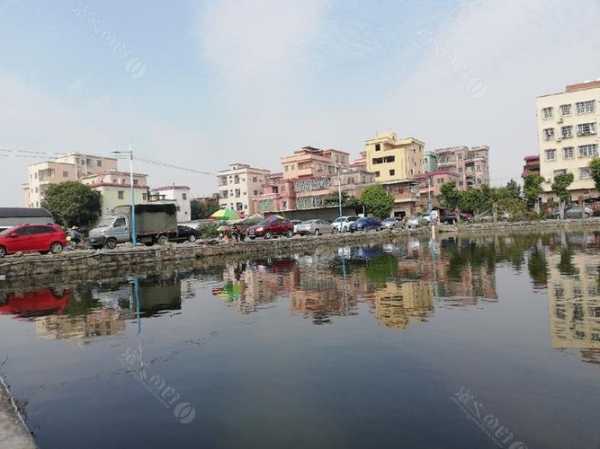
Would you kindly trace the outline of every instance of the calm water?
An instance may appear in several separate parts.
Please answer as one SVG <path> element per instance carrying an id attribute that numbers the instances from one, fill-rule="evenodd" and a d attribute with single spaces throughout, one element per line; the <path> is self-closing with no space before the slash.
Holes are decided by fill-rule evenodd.
<path id="1" fill-rule="evenodd" d="M 14 291 L 0 290 L 0 368 L 26 416 L 41 448 L 360 448 L 463 449 L 474 448 L 599 448 L 600 440 L 600 235 L 559 234 L 466 240 L 411 241 L 398 245 L 342 248 L 310 254 L 218 265 L 199 271 L 100 283 Z"/>

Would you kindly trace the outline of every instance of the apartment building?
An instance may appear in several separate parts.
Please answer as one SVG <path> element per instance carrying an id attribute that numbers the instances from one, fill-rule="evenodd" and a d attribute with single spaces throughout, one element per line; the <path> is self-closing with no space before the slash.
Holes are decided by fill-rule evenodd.
<path id="1" fill-rule="evenodd" d="M 539 155 L 524 156 L 524 164 L 523 168 L 522 177 L 524 178 L 530 175 L 540 175 L 540 159 Z"/>
<path id="2" fill-rule="evenodd" d="M 292 155 L 282 157 L 281 160 L 283 167 L 283 175 L 284 179 L 312 178 L 317 177 L 323 177 L 336 174 L 339 168 L 349 167 L 349 153 L 333 149 L 329 149 L 325 150 L 309 146 L 307 146 L 295 151 Z"/>
<path id="3" fill-rule="evenodd" d="M 260 195 L 255 200 L 255 205 L 254 210 L 259 213 L 284 211 L 288 210 L 292 210 L 296 208 L 296 198 L 293 181 L 289 179 L 285 179 L 282 173 L 274 173 L 267 176 Z"/>
<path id="4" fill-rule="evenodd" d="M 131 185 L 129 172 L 123 172 L 114 170 L 112 171 L 88 175 L 78 179 L 81 183 L 87 185 L 94 190 L 100 192 L 101 196 L 101 216 L 111 215 L 114 208 L 118 206 L 131 204 Z M 149 188 L 147 182 L 147 174 L 135 173 L 133 174 L 134 195 L 135 205 L 149 202 Z"/>
<path id="5" fill-rule="evenodd" d="M 423 173 L 424 142 L 411 137 L 399 139 L 395 133 L 384 133 L 366 141 L 365 148 L 368 171 L 375 174 L 376 181 L 380 183 L 385 183 L 403 181 L 409 180 Z"/>
<path id="6" fill-rule="evenodd" d="M 437 169 L 444 170 L 451 170 L 458 174 L 457 188 L 460 190 L 466 190 L 472 187 L 477 188 L 483 185 L 489 185 L 490 180 L 489 175 L 489 146 L 484 145 L 475 147 L 460 146 L 437 149 L 434 152 L 437 157 Z"/>
<path id="7" fill-rule="evenodd" d="M 186 222 L 191 220 L 191 202 L 190 187 L 184 186 L 170 185 L 172 186 L 165 186 L 151 189 L 151 196 L 153 200 L 156 199 L 160 201 L 166 201 L 175 203 L 177 212 L 177 222 L 179 223 Z"/>
<path id="8" fill-rule="evenodd" d="M 270 172 L 266 170 L 252 167 L 248 164 L 234 163 L 227 170 L 223 170 L 218 173 L 219 205 L 222 208 L 231 208 L 246 216 L 256 213 L 255 205 L 258 198 L 262 192 L 262 188 Z"/>
<path id="9" fill-rule="evenodd" d="M 436 170 L 425 173 L 416 178 L 419 183 L 420 206 L 426 211 L 430 207 L 440 207 L 439 199 L 438 199 L 441 193 L 441 185 L 452 182 L 458 185 L 459 179 L 459 175 L 452 170 L 445 169 L 447 170 Z"/>
<path id="10" fill-rule="evenodd" d="M 565 91 L 541 96 L 537 98 L 536 103 L 540 164 L 540 174 L 547 181 L 543 184 L 546 199 L 552 197 L 551 188 L 552 181 L 557 174 L 570 173 L 574 174 L 574 180 L 569 189 L 572 193 L 573 199 L 581 200 L 598 194 L 594 190 L 594 186 L 588 165 L 591 159 L 598 156 L 598 123 L 600 116 L 598 105 L 600 98 L 600 80 L 565 86 Z"/>
<path id="11" fill-rule="evenodd" d="M 26 207 L 39 207 L 43 199 L 49 185 L 56 184 L 68 181 L 77 181 L 87 175 L 100 173 L 113 170 L 117 170 L 117 159 L 109 157 L 102 157 L 81 153 L 70 153 L 52 160 L 29 165 L 27 169 L 27 183 L 23 185 Z"/>

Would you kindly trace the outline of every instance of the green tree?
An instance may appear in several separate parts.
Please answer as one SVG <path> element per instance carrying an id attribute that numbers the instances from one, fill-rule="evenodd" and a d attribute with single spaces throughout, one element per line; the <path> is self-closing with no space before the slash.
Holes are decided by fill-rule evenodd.
<path id="1" fill-rule="evenodd" d="M 570 195 L 568 191 L 568 188 L 573 181 L 574 177 L 572 173 L 567 173 L 565 174 L 561 174 L 556 176 L 552 184 L 552 191 L 559 197 L 560 218 L 564 220 L 564 215 L 566 204 L 570 199 Z"/>
<path id="2" fill-rule="evenodd" d="M 523 189 L 528 206 L 533 205 L 537 213 L 539 213 L 539 198 L 543 191 L 542 186 L 544 180 L 543 176 L 531 174 L 533 175 L 527 175 L 524 179 L 524 185 Z"/>
<path id="3" fill-rule="evenodd" d="M 204 202 L 196 200 L 192 200 L 190 204 L 191 206 L 191 219 L 193 220 L 204 219 L 209 218 L 212 213 L 216 212 L 219 208 L 218 201 L 210 202 Z"/>
<path id="4" fill-rule="evenodd" d="M 590 161 L 589 166 L 590 170 L 592 179 L 593 179 L 595 186 L 597 192 L 600 192 L 600 158 L 596 157 L 595 157 Z"/>
<path id="5" fill-rule="evenodd" d="M 458 191 L 454 182 L 450 182 L 442 185 L 440 189 L 440 195 L 439 199 L 442 206 L 448 209 L 455 210 L 460 206 L 461 196 L 460 192 Z"/>
<path id="6" fill-rule="evenodd" d="M 482 189 L 470 189 L 466 191 L 459 192 L 460 199 L 459 200 L 459 208 L 462 210 L 471 212 L 475 215 L 481 214 L 481 213 L 486 211 L 489 207 L 489 202 L 487 197 L 485 193 Z"/>
<path id="7" fill-rule="evenodd" d="M 99 192 L 92 190 L 89 186 L 73 181 L 69 181 L 63 183 L 50 185 L 47 190 L 45 196 L 42 206 L 50 211 L 57 222 L 62 225 L 68 227 L 75 226 L 88 227 L 94 224 L 99 217 L 101 212 L 101 196 Z"/>
<path id="8" fill-rule="evenodd" d="M 511 178 L 509 182 L 506 185 L 506 192 L 509 197 L 516 198 L 520 198 L 521 196 L 521 188 L 517 182 Z"/>
<path id="9" fill-rule="evenodd" d="M 389 193 L 380 185 L 374 185 L 366 188 L 361 195 L 360 201 L 365 207 L 367 212 L 382 219 L 388 217 L 393 208 L 394 200 L 393 196 Z"/>

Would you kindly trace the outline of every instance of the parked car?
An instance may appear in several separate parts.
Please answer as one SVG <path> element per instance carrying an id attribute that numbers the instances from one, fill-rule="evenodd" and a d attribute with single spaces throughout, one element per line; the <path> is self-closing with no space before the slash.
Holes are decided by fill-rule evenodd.
<path id="1" fill-rule="evenodd" d="M 360 218 L 356 216 L 339 216 L 332 224 L 332 232 L 349 232 L 351 224 Z"/>
<path id="2" fill-rule="evenodd" d="M 382 224 L 380 220 L 374 217 L 363 217 L 351 223 L 350 228 L 350 232 L 360 231 L 377 230 L 375 231 L 382 229 Z"/>
<path id="3" fill-rule="evenodd" d="M 169 240 L 175 242 L 185 242 L 183 241 L 195 242 L 200 236 L 200 231 L 191 227 L 184 225 L 177 225 L 177 232 L 169 235 Z"/>
<path id="4" fill-rule="evenodd" d="M 250 239 L 254 239 L 257 237 L 264 237 L 265 239 L 269 239 L 275 236 L 280 236 L 284 235 L 289 237 L 293 237 L 293 232 L 294 226 L 290 220 L 278 217 L 276 218 L 270 218 L 256 225 L 249 227 L 246 234 Z"/>
<path id="5" fill-rule="evenodd" d="M 401 222 L 399 221 L 395 218 L 386 218 L 386 219 L 382 221 L 381 225 L 383 229 L 392 229 L 401 227 Z"/>
<path id="6" fill-rule="evenodd" d="M 564 219 L 588 218 L 593 215 L 593 210 L 587 206 L 583 208 L 579 206 L 570 206 L 565 209 Z M 552 213 L 552 218 L 556 219 L 560 218 L 560 208 L 555 208 Z"/>
<path id="7" fill-rule="evenodd" d="M 445 224 L 453 224 L 457 223 L 457 214 L 454 212 L 447 212 L 442 214 L 440 221 Z M 473 221 L 473 215 L 468 213 L 462 212 L 460 214 L 460 218 L 461 222 L 469 222 Z"/>
<path id="8" fill-rule="evenodd" d="M 290 220 L 294 227 L 293 229 L 293 233 L 295 234 L 299 233 L 297 231 L 297 226 L 301 224 L 302 222 L 302 220 L 293 219 L 295 220 Z"/>
<path id="9" fill-rule="evenodd" d="M 429 215 L 416 215 L 407 219 L 406 224 L 407 228 L 415 228 L 419 226 L 426 225 L 430 223 L 431 219 Z"/>
<path id="10" fill-rule="evenodd" d="M 328 234 L 332 233 L 332 225 L 328 221 L 320 219 L 311 219 L 303 222 L 295 226 L 295 233 L 302 235 L 312 234 L 317 235 L 324 234 Z"/>
<path id="11" fill-rule="evenodd" d="M 7 229 L 0 233 L 0 257 L 18 252 L 35 252 L 46 253 L 50 252 L 54 254 L 60 253 L 67 244 L 66 234 L 60 226 L 56 225 L 20 225 Z"/>

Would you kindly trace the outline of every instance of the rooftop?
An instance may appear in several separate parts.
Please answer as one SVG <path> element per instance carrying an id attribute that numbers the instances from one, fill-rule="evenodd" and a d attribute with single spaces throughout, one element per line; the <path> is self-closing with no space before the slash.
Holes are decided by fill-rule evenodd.
<path id="1" fill-rule="evenodd" d="M 564 91 L 546 94 L 538 96 L 538 98 L 549 97 L 549 96 L 560 95 L 566 93 L 571 93 L 575 92 L 588 90 L 593 89 L 600 88 L 600 79 L 596 80 L 586 81 L 579 83 L 568 85 L 566 86 Z"/>
<path id="2" fill-rule="evenodd" d="M 190 188 L 189 186 L 177 185 L 172 185 L 170 186 L 163 186 L 150 189 L 153 191 L 176 190 L 190 190 Z"/>

